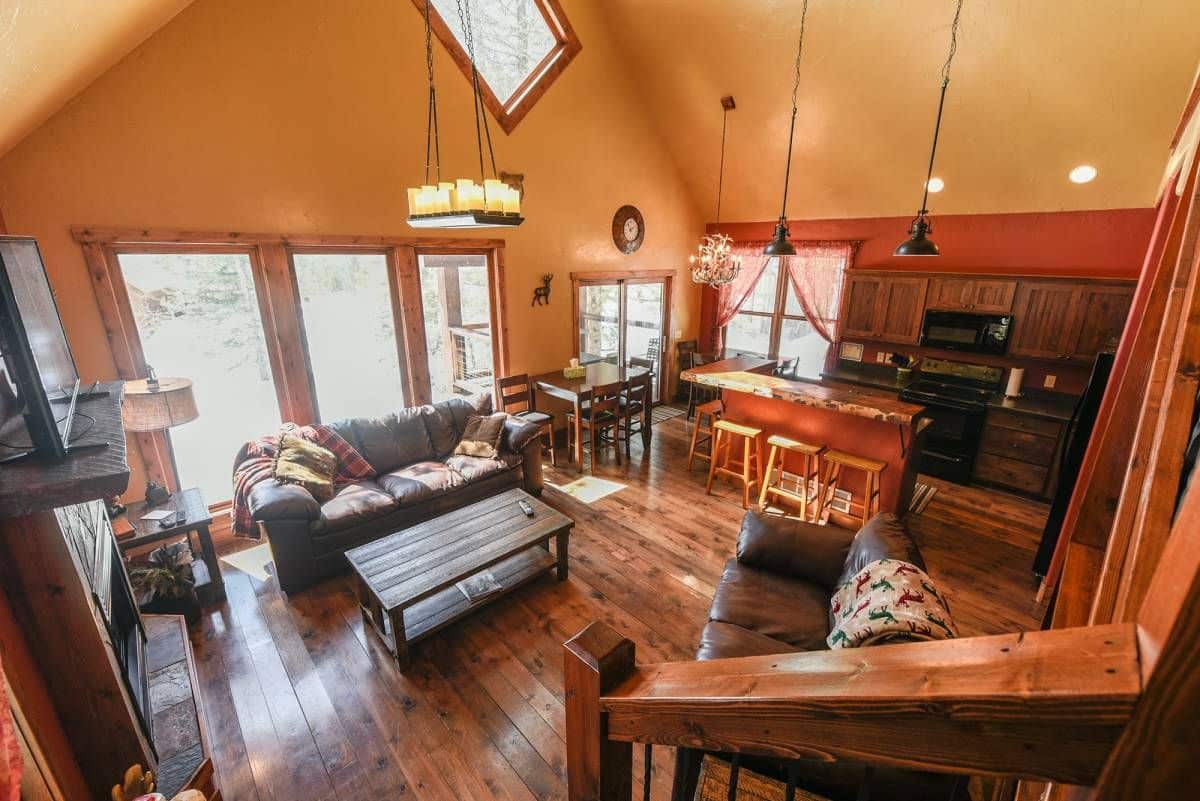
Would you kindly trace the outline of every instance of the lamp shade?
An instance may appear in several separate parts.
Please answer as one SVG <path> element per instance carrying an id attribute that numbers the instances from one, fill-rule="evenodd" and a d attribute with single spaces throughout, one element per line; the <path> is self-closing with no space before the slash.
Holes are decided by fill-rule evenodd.
<path id="1" fill-rule="evenodd" d="M 927 238 L 927 233 L 932 231 L 931 227 L 924 217 L 919 217 L 912 225 L 909 232 L 911 237 L 900 244 L 894 251 L 894 256 L 940 256 L 940 250 L 934 242 Z"/>
<path id="2" fill-rule="evenodd" d="M 194 398 L 191 380 L 180 378 L 163 378 L 157 380 L 157 386 L 143 379 L 124 382 L 125 393 L 122 415 L 126 430 L 136 432 L 159 431 L 198 419 L 198 412 Z"/>
<path id="3" fill-rule="evenodd" d="M 781 220 L 776 227 L 774 238 L 764 247 L 763 255 L 768 256 L 789 256 L 796 255 L 796 250 L 789 238 L 790 232 L 785 222 Z"/>

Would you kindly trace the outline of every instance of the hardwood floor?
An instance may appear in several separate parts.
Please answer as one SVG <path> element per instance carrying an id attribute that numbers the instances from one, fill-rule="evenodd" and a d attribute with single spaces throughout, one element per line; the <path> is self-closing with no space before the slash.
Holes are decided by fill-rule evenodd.
<path id="1" fill-rule="evenodd" d="M 602 620 L 636 641 L 639 662 L 691 659 L 722 565 L 732 556 L 741 511 L 738 490 L 724 483 L 705 496 L 703 471 L 685 472 L 687 435 L 682 416 L 657 424 L 649 457 L 635 443 L 632 462 L 616 468 L 609 453 L 594 475 L 628 485 L 589 506 L 549 487 L 542 499 L 577 520 L 572 538 L 569 581 L 541 579 L 415 647 L 412 670 L 401 675 L 385 650 L 363 626 L 348 579 L 337 578 L 288 597 L 275 586 L 223 563 L 229 601 L 209 611 L 191 633 L 220 786 L 229 801 L 301 801 L 355 797 L 447 801 L 559 801 L 566 798 L 561 643 L 593 620 Z M 1035 589 L 1029 567 L 1046 512 L 1045 506 L 1010 496 L 928 480 L 940 489 L 924 513 L 909 520 L 934 576 L 951 593 L 957 621 L 966 636 L 1037 627 L 1032 608 Z M 672 753 L 654 749 L 653 797 L 669 799 Z M 569 467 L 547 470 L 548 481 L 563 485 L 579 476 Z M 641 787 L 641 749 L 635 749 L 635 786 Z"/>

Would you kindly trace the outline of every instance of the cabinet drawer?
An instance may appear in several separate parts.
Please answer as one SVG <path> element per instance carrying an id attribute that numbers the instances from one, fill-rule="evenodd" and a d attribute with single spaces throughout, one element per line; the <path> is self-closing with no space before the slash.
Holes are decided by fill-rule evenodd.
<path id="1" fill-rule="evenodd" d="M 987 427 L 998 427 L 1056 438 L 1062 433 L 1063 422 L 993 409 L 988 411 L 986 421 Z"/>
<path id="2" fill-rule="evenodd" d="M 1023 492 L 1039 495 L 1043 493 L 1049 472 L 1049 467 L 1035 465 L 987 453 L 979 453 L 976 459 L 974 470 L 974 478 L 979 481 L 984 481 Z"/>
<path id="3" fill-rule="evenodd" d="M 1048 466 L 1053 462 L 1058 442 L 1058 438 L 1024 431 L 988 425 L 984 430 L 980 447 L 983 452 L 1035 465 Z"/>

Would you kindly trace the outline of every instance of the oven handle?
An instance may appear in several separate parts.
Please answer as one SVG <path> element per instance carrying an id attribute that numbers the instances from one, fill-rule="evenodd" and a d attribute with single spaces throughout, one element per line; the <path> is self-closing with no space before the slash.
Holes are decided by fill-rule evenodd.
<path id="1" fill-rule="evenodd" d="M 965 462 L 965 458 L 960 456 L 952 456 L 935 451 L 927 450 L 922 450 L 922 456 L 927 457 L 931 457 L 943 461 L 958 464 Z"/>

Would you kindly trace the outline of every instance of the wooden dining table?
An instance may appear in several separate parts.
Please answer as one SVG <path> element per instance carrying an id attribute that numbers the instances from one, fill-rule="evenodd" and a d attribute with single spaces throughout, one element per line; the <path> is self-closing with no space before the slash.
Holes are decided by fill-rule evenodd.
<path id="1" fill-rule="evenodd" d="M 573 404 L 574 446 L 573 457 L 578 465 L 583 466 L 582 419 L 582 406 L 590 397 L 593 387 L 619 382 L 626 386 L 631 379 L 650 373 L 648 368 L 614 364 L 609 362 L 595 362 L 585 366 L 585 374 L 574 379 L 564 376 L 561 369 L 533 376 L 529 379 L 535 391 L 531 396 L 531 408 L 536 408 L 536 390 L 549 396 Z M 644 443 L 648 448 L 650 437 L 649 415 L 648 410 L 642 434 Z"/>

